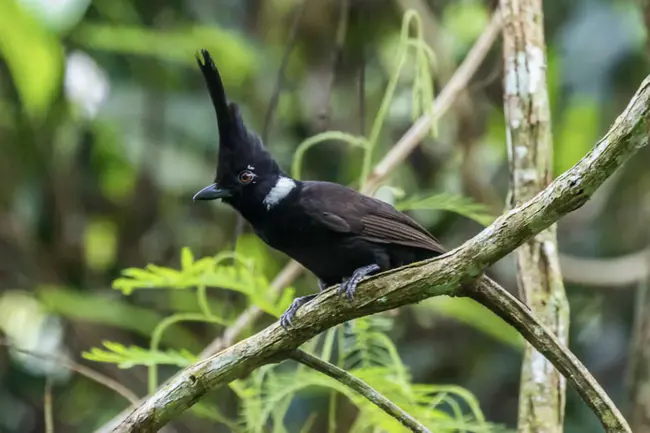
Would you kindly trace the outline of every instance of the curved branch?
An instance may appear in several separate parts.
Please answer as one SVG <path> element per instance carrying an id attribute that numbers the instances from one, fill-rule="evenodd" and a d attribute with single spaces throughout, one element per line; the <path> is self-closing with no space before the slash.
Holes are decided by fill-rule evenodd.
<path id="1" fill-rule="evenodd" d="M 650 247 L 645 249 L 617 257 L 583 257 L 566 254 L 560 254 L 560 263 L 564 280 L 574 283 L 592 286 L 618 288 L 634 285 L 650 277 Z"/>
<path id="2" fill-rule="evenodd" d="M 205 360 L 199 362 L 183 370 L 137 408 L 116 428 L 115 432 L 145 432 L 156 431 L 195 403 L 210 390 L 246 375 L 262 365 L 285 359 L 291 351 L 324 330 L 348 320 L 417 302 L 435 295 L 469 296 L 481 302 L 521 332 L 534 347 L 548 358 L 596 414 L 608 432 L 630 432 L 629 426 L 608 396 L 586 369 L 522 303 L 490 280 L 481 276 L 477 283 L 467 284 L 473 278 L 479 277 L 485 268 L 499 260 L 531 237 L 545 229 L 568 213 L 582 206 L 600 185 L 640 148 L 647 145 L 650 128 L 650 77 L 647 77 L 624 111 L 617 119 L 609 131 L 583 159 L 529 201 L 507 212 L 469 241 L 441 257 L 383 273 L 360 283 L 355 299 L 351 302 L 339 298 L 335 289 L 326 290 L 299 310 L 294 320 L 294 328 L 288 333 L 277 323 Z"/>
<path id="3" fill-rule="evenodd" d="M 288 357 L 306 366 L 322 373 L 352 389 L 377 406 L 413 432 L 430 433 L 430 430 L 421 424 L 409 414 L 400 408 L 387 398 L 360 379 L 354 376 L 342 369 L 332 364 L 301 350 L 297 350 L 290 351 Z"/>

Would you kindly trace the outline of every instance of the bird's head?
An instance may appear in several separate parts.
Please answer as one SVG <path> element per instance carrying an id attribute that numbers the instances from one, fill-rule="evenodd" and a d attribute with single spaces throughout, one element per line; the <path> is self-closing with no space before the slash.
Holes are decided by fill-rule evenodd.
<path id="1" fill-rule="evenodd" d="M 274 159 L 265 148 L 260 138 L 253 132 L 247 129 L 244 123 L 238 105 L 228 102 L 219 72 L 207 50 L 201 50 L 202 60 L 197 53 L 197 61 L 207 85 L 217 116 L 220 144 L 215 182 L 202 189 L 194 195 L 193 200 L 210 200 L 221 199 L 241 211 L 269 208 L 269 199 L 273 200 L 273 190 L 279 185 L 285 184 L 284 190 L 291 189 L 289 183 L 294 181 L 286 177 Z"/>

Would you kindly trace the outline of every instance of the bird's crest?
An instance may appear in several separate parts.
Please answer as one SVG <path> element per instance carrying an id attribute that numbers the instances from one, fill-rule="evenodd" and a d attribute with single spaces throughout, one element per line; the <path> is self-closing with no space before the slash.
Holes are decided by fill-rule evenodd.
<path id="1" fill-rule="evenodd" d="M 202 49 L 200 53 L 196 55 L 197 62 L 205 80 L 217 117 L 220 142 L 216 181 L 220 182 L 225 175 L 232 174 L 234 170 L 242 169 L 251 164 L 262 170 L 279 170 L 277 164 L 272 157 L 266 150 L 260 138 L 253 132 L 247 129 L 243 121 L 238 105 L 228 101 L 220 74 L 208 50 Z"/>

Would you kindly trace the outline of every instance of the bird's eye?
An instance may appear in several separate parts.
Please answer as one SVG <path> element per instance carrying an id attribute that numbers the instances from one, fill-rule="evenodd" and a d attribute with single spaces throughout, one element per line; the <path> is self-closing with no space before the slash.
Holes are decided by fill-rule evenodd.
<path id="1" fill-rule="evenodd" d="M 248 170 L 243 170 L 239 175 L 239 182 L 243 184 L 247 184 L 251 182 L 255 177 L 255 175 L 252 171 Z"/>

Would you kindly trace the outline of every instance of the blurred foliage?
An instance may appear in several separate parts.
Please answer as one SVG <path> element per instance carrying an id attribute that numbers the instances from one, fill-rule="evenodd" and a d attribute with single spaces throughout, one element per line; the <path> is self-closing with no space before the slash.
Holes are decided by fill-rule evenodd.
<path id="1" fill-rule="evenodd" d="M 192 193 L 213 179 L 218 144 L 214 113 L 193 57 L 197 49 L 208 48 L 217 61 L 231 100 L 239 102 L 247 122 L 260 133 L 272 94 L 280 98 L 266 143 L 282 165 L 299 178 L 332 180 L 360 188 L 372 167 L 431 103 L 487 23 L 493 4 L 482 0 L 351 2 L 343 48 L 335 49 L 341 2 L 307 2 L 296 31 L 296 42 L 287 62 L 283 89 L 274 88 L 299 0 L 186 1 L 137 2 L 130 0 L 2 0 L 0 8 L 0 332 L 18 348 L 91 358 L 91 365 L 143 395 L 188 363 L 249 305 L 256 305 L 268 314 L 243 332 L 248 336 L 279 315 L 295 295 L 315 291 L 315 278 L 305 274 L 276 297 L 267 289 L 287 258 L 266 246 L 224 206 L 191 205 Z M 309 352 L 349 370 L 384 393 L 436 431 L 500 431 L 495 424 L 516 425 L 521 337 L 487 310 L 469 300 L 440 298 L 332 329 L 307 345 Z M 450 248 L 462 243 L 502 212 L 508 184 L 500 48 L 497 44 L 455 105 L 375 195 L 408 212 Z M 584 155 L 620 113 L 649 68 L 643 51 L 642 10 L 632 0 L 588 0 L 544 3 L 548 58 L 547 69 L 554 141 L 554 175 L 563 172 Z M 334 381 L 304 367 L 283 364 L 265 367 L 221 390 L 215 390 L 175 424 L 190 431 L 371 431 L 373 426 L 394 432 L 393 420 Z M 0 432 L 41 432 L 44 375 L 54 377 L 55 431 L 91 431 L 125 408 L 121 396 L 55 366 L 9 351 L 0 354 Z M 583 209 L 564 219 L 557 228 L 562 253 L 603 258 L 648 246 L 647 220 L 650 198 L 646 148 Z M 619 403 L 625 399 L 625 369 L 634 298 L 630 290 L 599 290 L 572 283 L 568 288 L 572 309 L 572 347 Z M 567 395 L 566 433 L 597 431 L 597 423 L 575 395 Z M 515 266 L 507 258 L 489 271 L 507 287 L 516 290 Z M 359 64 L 365 67 L 361 104 Z M 418 15 L 408 11 L 416 2 L 424 6 Z"/>
<path id="2" fill-rule="evenodd" d="M 386 334 L 392 326 L 392 319 L 378 315 L 355 320 L 325 333 L 321 352 L 316 354 L 314 341 L 308 345 L 313 353 L 334 362 L 333 349 L 338 329 L 349 329 L 340 338 L 338 363 L 385 395 L 434 431 L 447 432 L 464 431 L 468 432 L 495 431 L 486 422 L 475 397 L 463 387 L 413 384 L 394 344 Z M 289 371 L 274 365 L 263 367 L 253 372 L 249 378 L 235 381 L 229 386 L 241 400 L 241 411 L 238 430 L 250 432 L 264 432 L 269 422 L 273 425 L 273 431 L 287 432 L 284 419 L 291 402 L 300 393 L 312 388 L 321 388 L 345 395 L 361 412 L 350 431 L 357 432 L 389 432 L 406 431 L 402 425 L 377 407 L 342 384 L 316 371 L 302 367 Z M 251 264 L 245 257 L 229 254 L 195 260 L 190 250 L 184 247 L 181 254 L 181 270 L 149 265 L 145 269 L 130 268 L 123 271 L 123 277 L 114 281 L 114 288 L 129 294 L 138 289 L 185 289 L 208 286 L 239 291 L 248 295 L 251 304 L 261 309 L 268 309 L 270 288 L 254 275 Z M 154 392 L 158 385 L 157 366 L 162 365 L 187 366 L 196 359 L 187 349 L 159 351 L 158 343 L 165 328 L 173 323 L 189 320 L 226 324 L 226 320 L 215 316 L 207 308 L 202 315 L 175 314 L 163 320 L 152 334 L 150 349 L 107 341 L 102 342 L 105 349 L 95 347 L 82 354 L 84 358 L 92 361 L 115 364 L 122 369 L 146 365 L 150 372 L 149 393 Z M 292 298 L 292 290 L 285 290 L 278 303 L 279 309 L 271 313 L 278 317 L 288 306 Z M 205 293 L 197 289 L 198 305 L 203 305 Z M 228 258 L 235 259 L 235 265 L 219 265 Z M 451 414 L 438 408 L 446 405 L 451 408 Z M 462 405 L 469 407 L 469 413 L 464 413 Z M 220 420 L 228 425 L 233 422 Z"/>
<path id="3" fill-rule="evenodd" d="M 58 90 L 58 82 L 63 66 L 62 48 L 57 38 L 40 25 L 35 19 L 12 0 L 0 2 L 0 47 L 2 56 L 5 60 L 11 72 L 21 99 L 22 105 L 30 115 L 40 120 L 47 110 L 55 97 Z"/>

